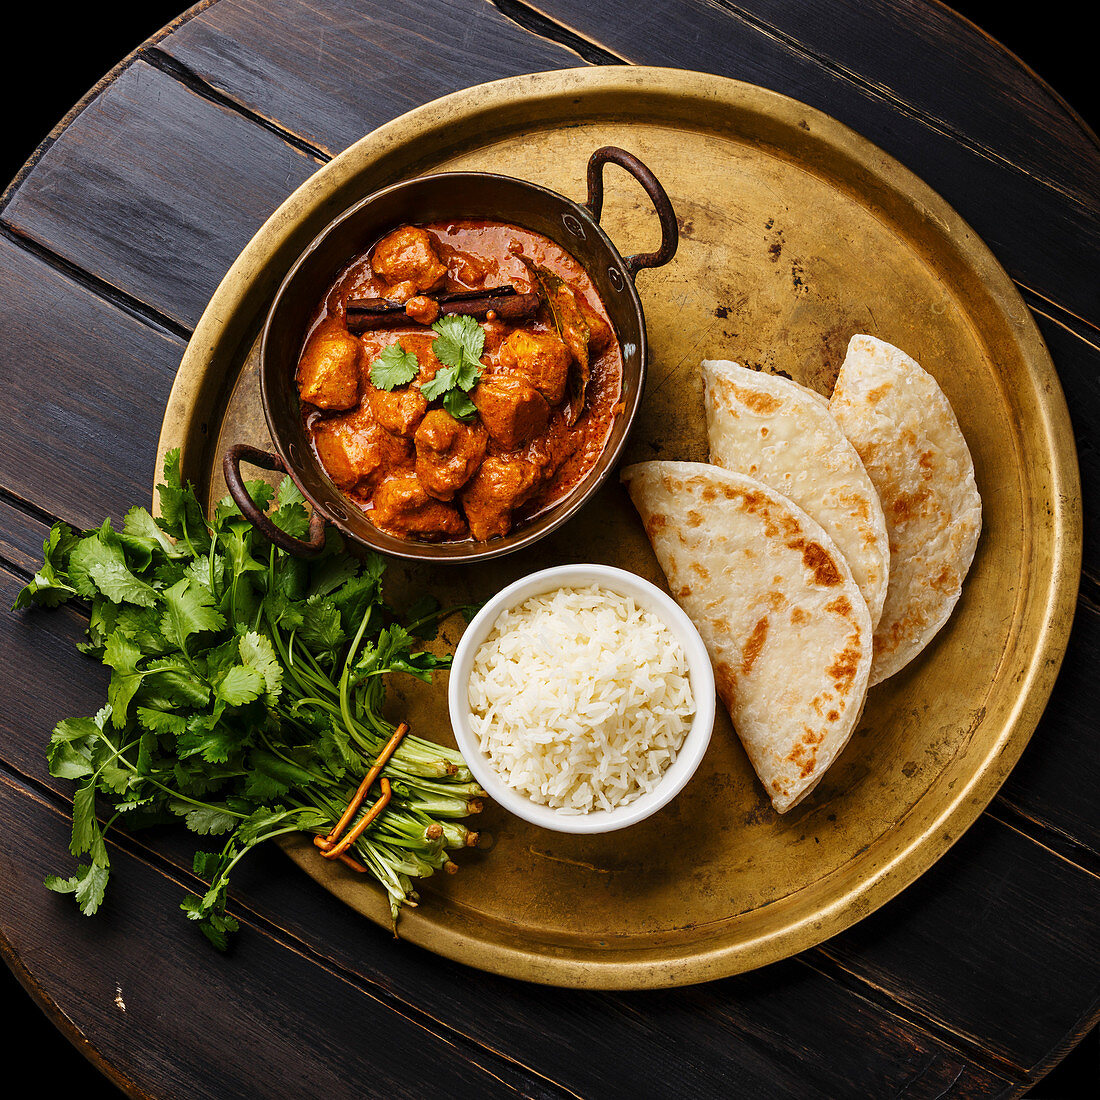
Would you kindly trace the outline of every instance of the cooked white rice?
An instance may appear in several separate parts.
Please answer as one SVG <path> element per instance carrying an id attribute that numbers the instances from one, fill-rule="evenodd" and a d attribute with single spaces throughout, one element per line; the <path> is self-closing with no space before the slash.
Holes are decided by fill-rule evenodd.
<path id="1" fill-rule="evenodd" d="M 490 762 L 503 781 L 536 802 L 571 814 L 623 807 L 656 786 L 679 751 L 695 711 L 684 649 L 660 617 L 637 606 L 632 598 L 595 586 L 561 589 L 535 597 L 501 614 L 474 659 L 468 690 L 473 730 Z"/>

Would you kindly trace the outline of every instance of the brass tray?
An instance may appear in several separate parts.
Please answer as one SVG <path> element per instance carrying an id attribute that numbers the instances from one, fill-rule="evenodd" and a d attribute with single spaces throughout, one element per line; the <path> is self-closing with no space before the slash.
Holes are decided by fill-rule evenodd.
<path id="1" fill-rule="evenodd" d="M 332 161 L 291 195 L 250 242 L 215 293 L 186 350 L 165 414 L 159 452 L 182 447 L 183 474 L 213 501 L 224 494 L 220 458 L 232 442 L 269 443 L 258 395 L 255 342 L 266 308 L 283 274 L 315 233 L 352 201 L 404 177 L 446 168 L 496 171 L 538 182 L 582 201 L 587 155 L 601 144 L 620 145 L 641 157 L 664 183 L 680 218 L 682 243 L 671 265 L 638 277 L 653 357 L 645 397 L 625 460 L 706 457 L 699 360 L 713 356 L 792 376 L 828 394 L 851 333 L 877 334 L 907 350 L 937 377 L 952 402 L 973 454 L 985 513 L 982 538 L 956 613 L 919 660 L 872 691 L 852 742 L 808 801 L 780 818 L 773 813 L 721 708 L 710 750 L 695 778 L 672 805 L 645 824 L 600 837 L 544 833 L 489 805 L 479 822 L 496 846 L 462 855 L 460 873 L 424 881 L 421 904 L 400 917 L 400 936 L 448 957 L 500 974 L 562 986 L 608 988 L 669 987 L 726 976 L 789 956 L 834 935 L 893 897 L 929 867 L 980 814 L 1017 761 L 1042 712 L 1065 649 L 1076 596 L 1081 550 L 1080 496 L 1074 444 L 1064 398 L 1047 351 L 1015 287 L 983 243 L 943 200 L 900 164 L 836 121 L 789 98 L 732 80 L 676 70 L 611 67 L 558 71 L 490 83 L 434 101 L 376 130 Z M 621 565 L 662 584 L 663 578 L 624 491 L 613 479 L 577 518 L 531 549 L 479 565 L 428 569 L 394 561 L 388 571 L 389 597 L 398 606 L 415 591 L 477 600 L 548 563 L 589 560 Z M 291 858 L 333 894 L 385 927 L 391 923 L 382 891 L 299 842 L 286 845 Z M 610 174 L 603 224 L 620 249 L 652 248 L 658 228 L 636 183 Z M 394 681 L 393 702 L 422 736 L 450 739 L 444 673 L 432 689 Z M 453 647 L 461 622 L 442 641 Z"/>

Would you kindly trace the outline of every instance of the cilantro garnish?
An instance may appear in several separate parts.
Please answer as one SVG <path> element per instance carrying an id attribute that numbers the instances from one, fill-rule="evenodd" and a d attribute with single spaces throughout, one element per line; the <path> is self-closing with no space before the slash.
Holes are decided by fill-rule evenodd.
<path id="1" fill-rule="evenodd" d="M 450 315 L 438 319 L 431 327 L 438 335 L 432 346 L 433 353 L 444 366 L 439 369 L 431 380 L 421 385 L 421 392 L 430 401 L 442 398 L 444 407 L 455 419 L 468 420 L 476 414 L 476 408 L 466 394 L 478 384 L 482 370 L 480 358 L 484 348 L 484 331 L 474 317 L 464 315 Z"/>
<path id="2" fill-rule="evenodd" d="M 462 421 L 470 421 L 477 413 L 477 407 L 469 397 L 460 388 L 454 388 L 445 393 L 442 400 L 443 407 L 454 419 Z"/>
<path id="3" fill-rule="evenodd" d="M 467 315 L 450 315 L 439 318 L 431 327 L 439 336 L 433 343 L 433 352 L 439 360 L 448 366 L 459 368 L 467 366 L 477 372 L 481 370 L 480 358 L 484 349 L 484 331 L 475 318 Z"/>
<path id="4" fill-rule="evenodd" d="M 389 391 L 397 387 L 410 383 L 419 373 L 419 363 L 415 354 L 405 351 L 399 341 L 385 347 L 371 365 L 370 374 L 371 383 L 378 389 Z"/>
<path id="5" fill-rule="evenodd" d="M 478 383 L 482 370 L 480 358 L 484 348 L 484 331 L 473 316 L 450 315 L 438 319 L 431 327 L 438 334 L 432 345 L 433 353 L 443 365 L 430 380 L 420 385 L 420 391 L 428 401 L 441 400 L 443 406 L 455 419 L 469 421 L 476 415 L 477 409 L 467 395 Z M 370 380 L 376 388 L 389 391 L 412 382 L 419 372 L 419 363 L 415 354 L 405 351 L 399 341 L 385 347 L 371 365 Z M 41 578 L 44 590 L 52 584 L 51 578 L 46 574 Z"/>
<path id="6" fill-rule="evenodd" d="M 208 519 L 191 486 L 181 483 L 178 451 L 166 455 L 159 518 L 138 507 L 128 513 L 122 532 L 109 523 L 80 534 L 58 523 L 44 542 L 44 564 L 15 600 L 17 609 L 83 599 L 89 618 L 82 650 L 110 669 L 106 703 L 93 718 L 66 718 L 54 729 L 47 754 L 51 776 L 75 782 L 71 852 L 80 861 L 72 877 L 47 876 L 46 887 L 73 895 L 84 914 L 94 914 L 103 901 L 111 867 L 104 823 L 119 818 L 130 829 L 177 820 L 196 835 L 226 837 L 219 850 L 195 854 L 194 872 L 210 882 L 205 894 L 185 897 L 181 908 L 219 949 L 238 925 L 225 910 L 230 872 L 254 845 L 292 831 L 328 835 L 396 730 L 383 716 L 386 676 L 398 671 L 426 680 L 451 660 L 416 648 L 447 613 L 420 599 L 408 609 L 409 626 L 401 626 L 381 598 L 382 558 L 352 559 L 334 531 L 321 555 L 308 563 L 271 546 L 227 496 Z M 477 840 L 459 819 L 480 808 L 480 790 L 458 752 L 406 734 L 390 755 L 377 782 L 393 792 L 383 811 L 343 854 L 385 887 L 395 921 L 403 903 L 415 901 L 414 879 L 453 866 L 447 853 Z M 304 499 L 289 477 L 275 490 L 262 481 L 248 487 L 277 525 L 300 538 L 310 522 Z M 367 801 L 379 801 L 378 786 L 372 786 Z"/>

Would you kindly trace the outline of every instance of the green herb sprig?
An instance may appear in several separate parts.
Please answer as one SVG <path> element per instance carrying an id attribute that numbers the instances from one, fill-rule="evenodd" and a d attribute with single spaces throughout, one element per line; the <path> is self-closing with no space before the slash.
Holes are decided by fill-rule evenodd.
<path id="1" fill-rule="evenodd" d="M 94 717 L 64 719 L 53 731 L 47 755 L 51 776 L 75 781 L 71 853 L 81 861 L 72 877 L 47 876 L 48 888 L 73 894 L 83 913 L 93 915 L 103 902 L 111 868 L 105 834 L 116 821 L 132 829 L 176 819 L 198 836 L 226 838 L 218 851 L 196 853 L 193 870 L 210 884 L 205 894 L 186 896 L 181 908 L 219 949 L 238 925 L 225 909 L 231 870 L 254 845 L 296 831 L 323 837 L 331 830 L 395 729 L 382 715 L 386 676 L 399 671 L 427 681 L 451 659 L 419 649 L 446 613 L 431 599 L 408 611 L 413 621 L 403 625 L 382 600 L 383 559 L 373 554 L 361 562 L 346 554 L 339 534 L 330 530 L 323 553 L 310 562 L 292 557 L 266 541 L 226 497 L 208 521 L 192 487 L 181 482 L 178 451 L 165 458 L 158 519 L 142 508 L 131 509 L 120 532 L 109 521 L 83 534 L 58 523 L 44 542 L 44 564 L 16 598 L 15 609 L 83 600 L 90 616 L 82 649 L 111 669 L 106 703 Z M 395 922 L 402 906 L 417 904 L 414 880 L 456 867 L 448 853 L 478 840 L 461 819 L 481 809 L 482 792 L 458 752 L 411 735 L 404 736 L 382 770 L 393 793 L 384 810 L 348 851 L 384 886 Z M 249 491 L 279 527 L 301 538 L 309 528 L 306 502 L 289 478 L 275 490 L 262 481 L 249 482 Z"/>
<path id="2" fill-rule="evenodd" d="M 431 327 L 437 336 L 432 345 L 433 354 L 443 365 L 432 378 L 419 386 L 420 391 L 428 401 L 440 400 L 444 408 L 457 420 L 470 421 L 478 411 L 467 394 L 478 384 L 482 371 L 481 356 L 484 349 L 485 332 L 475 318 L 467 315 L 449 315 L 438 319 Z M 370 376 L 373 386 L 387 391 L 412 382 L 420 369 L 415 354 L 407 352 L 398 341 L 384 348 L 371 367 Z"/>
<path id="3" fill-rule="evenodd" d="M 383 348 L 371 366 L 370 373 L 371 382 L 376 388 L 389 391 L 412 382 L 419 374 L 419 362 L 415 354 L 406 351 L 398 341 Z"/>

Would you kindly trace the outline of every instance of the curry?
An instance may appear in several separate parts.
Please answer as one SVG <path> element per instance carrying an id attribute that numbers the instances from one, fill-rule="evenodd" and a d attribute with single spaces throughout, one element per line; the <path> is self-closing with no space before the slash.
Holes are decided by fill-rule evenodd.
<path id="1" fill-rule="evenodd" d="M 398 227 L 344 267 L 316 311 L 296 370 L 305 428 L 318 460 L 336 487 L 383 532 L 400 538 L 427 541 L 488 540 L 505 535 L 566 496 L 597 463 L 621 404 L 622 358 L 606 309 L 580 263 L 547 237 L 509 224 L 481 219 Z"/>

